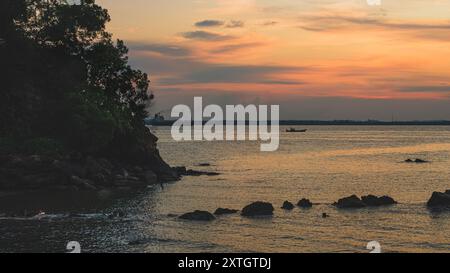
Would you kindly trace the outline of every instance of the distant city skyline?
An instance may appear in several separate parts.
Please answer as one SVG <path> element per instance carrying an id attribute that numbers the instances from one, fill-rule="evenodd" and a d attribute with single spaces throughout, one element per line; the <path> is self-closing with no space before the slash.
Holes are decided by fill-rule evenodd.
<path id="1" fill-rule="evenodd" d="M 302 1 L 282 0 L 276 2 L 265 0 L 139 0 L 121 1 L 104 0 L 96 1 L 109 11 L 112 19 L 107 29 L 117 38 L 125 40 L 130 49 L 131 64 L 142 69 L 150 75 L 152 89 L 156 96 L 150 112 L 165 111 L 166 117 L 174 104 L 191 104 L 193 96 L 202 96 L 207 104 L 279 104 L 281 119 L 312 120 L 329 120 L 340 119 L 363 120 L 371 119 L 384 120 L 450 120 L 450 64 L 447 59 L 450 54 L 450 20 L 449 16 L 450 0 L 384 0 L 380 6 L 369 6 L 366 0 L 306 0 Z"/>

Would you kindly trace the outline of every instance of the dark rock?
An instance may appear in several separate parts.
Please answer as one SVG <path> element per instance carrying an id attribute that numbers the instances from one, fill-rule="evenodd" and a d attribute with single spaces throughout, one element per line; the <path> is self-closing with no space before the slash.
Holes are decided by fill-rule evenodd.
<path id="1" fill-rule="evenodd" d="M 241 214 L 243 216 L 251 217 L 256 216 L 269 216 L 273 215 L 274 208 L 272 204 L 265 202 L 255 202 L 243 208 Z"/>
<path id="2" fill-rule="evenodd" d="M 330 217 L 327 213 L 323 213 L 322 216 L 322 218 L 329 218 Z"/>
<path id="3" fill-rule="evenodd" d="M 446 208 L 450 208 L 450 190 L 444 193 L 438 192 L 434 192 L 431 197 L 427 203 L 427 206 L 431 208 L 438 207 Z"/>
<path id="4" fill-rule="evenodd" d="M 209 163 L 201 163 L 196 166 L 203 167 L 208 167 L 212 165 Z"/>
<path id="5" fill-rule="evenodd" d="M 158 178 L 156 174 L 153 171 L 149 170 L 147 172 L 146 170 L 144 174 L 145 180 L 145 182 L 149 185 L 157 184 L 158 182 Z"/>
<path id="6" fill-rule="evenodd" d="M 79 188 L 87 190 L 95 190 L 97 189 L 93 184 L 92 186 L 92 182 L 86 179 L 83 179 L 76 176 L 72 176 L 71 178 L 71 182 L 76 186 Z"/>
<path id="7" fill-rule="evenodd" d="M 428 163 L 430 162 L 422 159 L 414 159 L 416 160 L 410 159 L 405 160 L 406 163 Z"/>
<path id="8" fill-rule="evenodd" d="M 378 196 L 371 195 L 367 195 L 369 196 L 364 196 L 361 198 L 363 203 L 367 206 L 370 207 L 386 206 L 391 205 L 397 204 L 397 202 L 392 198 L 388 196 L 376 197 Z"/>
<path id="9" fill-rule="evenodd" d="M 311 201 L 307 199 L 302 199 L 297 203 L 297 207 L 298 206 L 302 208 L 311 208 L 313 205 Z"/>
<path id="10" fill-rule="evenodd" d="M 292 210 L 294 209 L 294 205 L 290 202 L 289 201 L 285 201 L 283 204 L 283 206 L 281 208 L 285 210 Z"/>
<path id="11" fill-rule="evenodd" d="M 214 213 L 214 215 L 221 215 L 234 214 L 238 212 L 238 210 L 231 209 L 225 208 L 218 208 Z"/>
<path id="12" fill-rule="evenodd" d="M 352 196 L 340 199 L 334 205 L 339 208 L 361 208 L 366 207 L 366 205 L 360 198 L 355 195 L 352 195 Z"/>
<path id="13" fill-rule="evenodd" d="M 187 170 L 184 175 L 185 176 L 204 176 L 202 175 L 211 176 L 216 176 L 220 175 L 220 173 L 214 172 L 208 172 L 192 170 Z"/>
<path id="14" fill-rule="evenodd" d="M 428 163 L 428 161 L 421 159 L 417 159 L 416 158 L 415 163 Z"/>
<path id="15" fill-rule="evenodd" d="M 199 221 L 211 221 L 215 219 L 214 215 L 206 211 L 202 211 L 196 210 L 196 211 L 184 214 L 179 217 L 179 218 L 184 220 Z"/>
<path id="16" fill-rule="evenodd" d="M 186 169 L 186 167 L 175 167 L 171 169 L 176 172 L 178 176 L 200 176 L 204 175 L 209 176 L 215 176 L 220 175 L 220 173 L 214 172 L 197 171 L 197 170 Z"/>
<path id="17" fill-rule="evenodd" d="M 172 170 L 179 176 L 181 176 L 185 174 L 187 170 L 186 167 L 182 166 L 180 167 L 173 167 Z"/>

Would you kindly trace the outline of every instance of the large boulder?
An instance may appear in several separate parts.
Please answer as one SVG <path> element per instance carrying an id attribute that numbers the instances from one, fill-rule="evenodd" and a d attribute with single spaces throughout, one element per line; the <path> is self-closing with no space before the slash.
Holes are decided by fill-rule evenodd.
<path id="1" fill-rule="evenodd" d="M 297 203 L 297 207 L 298 206 L 301 208 L 311 208 L 313 206 L 312 202 L 308 199 L 302 199 Z"/>
<path id="2" fill-rule="evenodd" d="M 180 219 L 194 221 L 211 221 L 215 219 L 215 216 L 210 213 L 206 211 L 202 211 L 196 210 L 196 211 L 184 214 L 179 217 Z"/>
<path id="3" fill-rule="evenodd" d="M 243 216 L 249 217 L 262 216 L 269 216 L 273 215 L 274 208 L 272 204 L 271 203 L 263 202 L 255 202 L 243 208 L 241 214 Z"/>
<path id="4" fill-rule="evenodd" d="M 289 201 L 285 201 L 283 204 L 283 206 L 281 208 L 285 210 L 292 210 L 294 209 L 294 205 L 290 202 Z"/>
<path id="5" fill-rule="evenodd" d="M 334 205 L 339 208 L 361 208 L 366 207 L 366 205 L 360 198 L 355 195 L 352 195 L 352 196 L 340 199 Z"/>
<path id="6" fill-rule="evenodd" d="M 378 197 L 373 195 L 369 195 L 367 196 L 363 196 L 361 199 L 364 204 L 369 207 L 373 207 L 386 206 L 397 204 L 397 202 L 392 198 L 388 196 L 386 196 Z"/>
<path id="7" fill-rule="evenodd" d="M 450 190 L 448 190 L 444 193 L 438 192 L 434 192 L 429 200 L 427 204 L 428 207 L 433 208 L 439 207 L 446 208 L 450 208 Z"/>
<path id="8" fill-rule="evenodd" d="M 217 216 L 223 215 L 234 214 L 238 212 L 238 210 L 231 209 L 225 208 L 218 208 L 214 213 L 214 215 L 219 215 Z"/>

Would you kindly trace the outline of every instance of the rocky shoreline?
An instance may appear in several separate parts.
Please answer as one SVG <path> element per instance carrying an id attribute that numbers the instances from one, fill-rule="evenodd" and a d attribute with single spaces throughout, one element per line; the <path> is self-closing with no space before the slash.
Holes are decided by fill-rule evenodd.
<path id="1" fill-rule="evenodd" d="M 220 173 L 191 170 L 184 167 L 171 167 L 166 163 L 157 155 L 151 164 L 128 164 L 103 158 L 95 158 L 91 156 L 84 157 L 79 155 L 62 156 L 20 155 L 9 155 L 0 157 L 0 190 L 90 190 L 113 189 L 122 190 L 139 189 L 144 188 L 150 185 L 161 184 L 176 181 L 185 176 L 199 176 L 203 175 L 214 176 Z"/>

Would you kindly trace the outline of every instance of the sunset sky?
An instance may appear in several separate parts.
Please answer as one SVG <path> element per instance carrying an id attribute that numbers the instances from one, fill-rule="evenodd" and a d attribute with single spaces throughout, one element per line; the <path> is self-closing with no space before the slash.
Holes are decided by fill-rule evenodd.
<path id="1" fill-rule="evenodd" d="M 132 65 L 148 73 L 152 82 L 151 87 L 156 96 L 152 111 L 167 110 L 164 115 L 168 116 L 173 105 L 181 103 L 192 104 L 194 95 L 203 96 L 205 103 L 226 104 L 279 104 L 282 119 L 374 119 L 391 120 L 392 116 L 398 120 L 450 119 L 450 0 L 382 0 L 381 6 L 369 6 L 366 0 L 129 0 L 102 0 L 97 2 L 109 10 L 112 20 L 108 26 L 114 37 L 125 40 L 130 49 L 130 58 Z"/>

